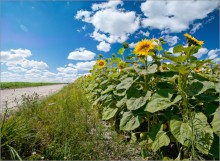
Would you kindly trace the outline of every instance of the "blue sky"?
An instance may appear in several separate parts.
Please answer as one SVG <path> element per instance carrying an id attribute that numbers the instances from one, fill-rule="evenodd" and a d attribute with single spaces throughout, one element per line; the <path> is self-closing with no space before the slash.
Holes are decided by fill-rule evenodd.
<path id="1" fill-rule="evenodd" d="M 191 34 L 198 39 L 206 42 L 196 55 L 199 59 L 212 58 L 218 62 L 219 60 L 219 16 L 218 1 L 214 0 L 208 1 L 195 1 L 191 0 L 185 1 L 141 1 L 137 2 L 133 1 L 60 1 L 6 1 L 2 0 L 0 5 L 1 9 L 0 47 L 1 51 L 1 81 L 31 81 L 36 82 L 40 81 L 53 82 L 71 82 L 81 75 L 86 74 L 92 67 L 98 54 L 102 54 L 105 58 L 110 57 L 112 53 L 116 53 L 121 46 L 122 42 L 127 41 L 130 45 L 131 52 L 136 43 L 144 38 L 157 38 L 162 37 L 168 42 L 163 48 L 172 51 L 172 46 L 181 43 L 186 44 L 183 34 L 187 32 Z"/>

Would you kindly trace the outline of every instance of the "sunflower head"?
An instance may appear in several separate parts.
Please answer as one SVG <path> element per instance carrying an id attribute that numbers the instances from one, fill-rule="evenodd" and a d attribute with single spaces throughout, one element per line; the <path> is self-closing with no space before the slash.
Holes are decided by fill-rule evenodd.
<path id="1" fill-rule="evenodd" d="M 159 68 L 160 71 L 162 72 L 168 70 L 167 66 L 165 65 L 167 64 L 162 64 Z"/>
<path id="2" fill-rule="evenodd" d="M 124 61 L 120 61 L 118 64 L 118 68 L 121 69 L 125 68 L 126 67 L 126 63 Z"/>
<path id="3" fill-rule="evenodd" d="M 193 70 L 196 72 L 197 72 L 197 73 L 201 71 L 201 69 L 197 67 Z"/>
<path id="4" fill-rule="evenodd" d="M 187 33 L 184 34 L 184 35 L 189 43 L 190 44 L 192 44 L 197 46 L 201 46 L 205 43 L 202 41 L 200 41 L 196 39 L 196 38 L 192 36 Z"/>
<path id="5" fill-rule="evenodd" d="M 106 65 L 106 61 L 101 59 L 102 60 L 98 60 L 97 63 L 98 67 L 100 68 L 104 68 Z"/>
<path id="6" fill-rule="evenodd" d="M 151 40 L 147 40 L 145 39 L 139 42 L 138 43 L 135 48 L 134 51 L 134 53 L 138 56 L 147 56 L 150 50 L 154 49 L 153 41 Z"/>

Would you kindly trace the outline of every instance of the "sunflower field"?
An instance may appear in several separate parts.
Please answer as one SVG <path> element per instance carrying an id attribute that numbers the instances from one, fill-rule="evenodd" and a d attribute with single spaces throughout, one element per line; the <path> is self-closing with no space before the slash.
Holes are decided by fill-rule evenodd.
<path id="1" fill-rule="evenodd" d="M 77 79 L 82 83 L 83 88 L 86 90 L 88 99 L 92 102 L 92 106 L 100 112 L 101 119 L 107 121 L 111 126 L 111 128 L 124 137 L 126 141 L 139 143 L 141 150 L 141 154 L 144 159 L 157 160 L 168 160 L 172 159 L 181 160 L 185 159 L 190 160 L 219 159 L 220 114 L 219 99 L 219 64 L 214 63 L 211 59 L 203 60 L 196 59 L 195 55 L 204 43 L 186 33 L 185 36 L 187 42 L 186 46 L 180 44 L 175 46 L 172 53 L 163 49 L 164 40 L 162 38 L 156 39 L 145 39 L 137 43 L 132 53 L 125 56 L 125 52 L 127 52 L 129 47 L 128 43 L 123 43 L 123 47 L 118 50 L 117 55 L 113 54 L 111 58 L 103 59 L 102 55 L 100 55 L 90 74 Z M 147 60 L 151 57 L 152 61 Z"/>

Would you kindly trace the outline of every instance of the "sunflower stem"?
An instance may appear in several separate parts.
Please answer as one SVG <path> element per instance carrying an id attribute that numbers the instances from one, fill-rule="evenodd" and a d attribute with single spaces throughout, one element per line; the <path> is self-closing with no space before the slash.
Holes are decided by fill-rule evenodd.
<path id="1" fill-rule="evenodd" d="M 147 75 L 144 75 L 144 83 L 145 81 L 144 86 L 145 84 L 144 88 L 147 93 Z M 147 63 L 147 57 L 144 58 L 145 62 L 145 69 L 147 72 L 147 66 L 148 68 Z"/>

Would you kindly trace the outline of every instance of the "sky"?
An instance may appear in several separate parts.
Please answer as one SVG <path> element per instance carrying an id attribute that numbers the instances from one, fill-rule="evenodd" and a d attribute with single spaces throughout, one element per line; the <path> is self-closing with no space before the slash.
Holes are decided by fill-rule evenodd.
<path id="1" fill-rule="evenodd" d="M 198 39 L 206 42 L 195 56 L 200 59 L 210 58 L 219 63 L 220 50 L 219 47 L 219 6 L 220 4 L 218 0 L 202 0 L 198 1 L 190 0 L 155 1 L 151 0 L 143 1 L 122 1 L 118 0 L 106 1 L 45 1 L 18 1 L 3 0 L 0 4 L 0 25 L 1 77 L 1 82 L 25 82 L 72 82 L 80 76 L 88 73 L 95 63 L 99 53 L 105 58 L 111 57 L 112 54 L 117 52 L 123 42 L 127 42 L 131 45 L 127 53 L 132 51 L 136 43 L 144 38 L 149 39 L 163 37 L 167 44 L 163 46 L 165 50 L 172 52 L 172 47 L 178 44 L 182 44 L 186 45 L 186 41 L 183 35 L 187 32 Z"/>

